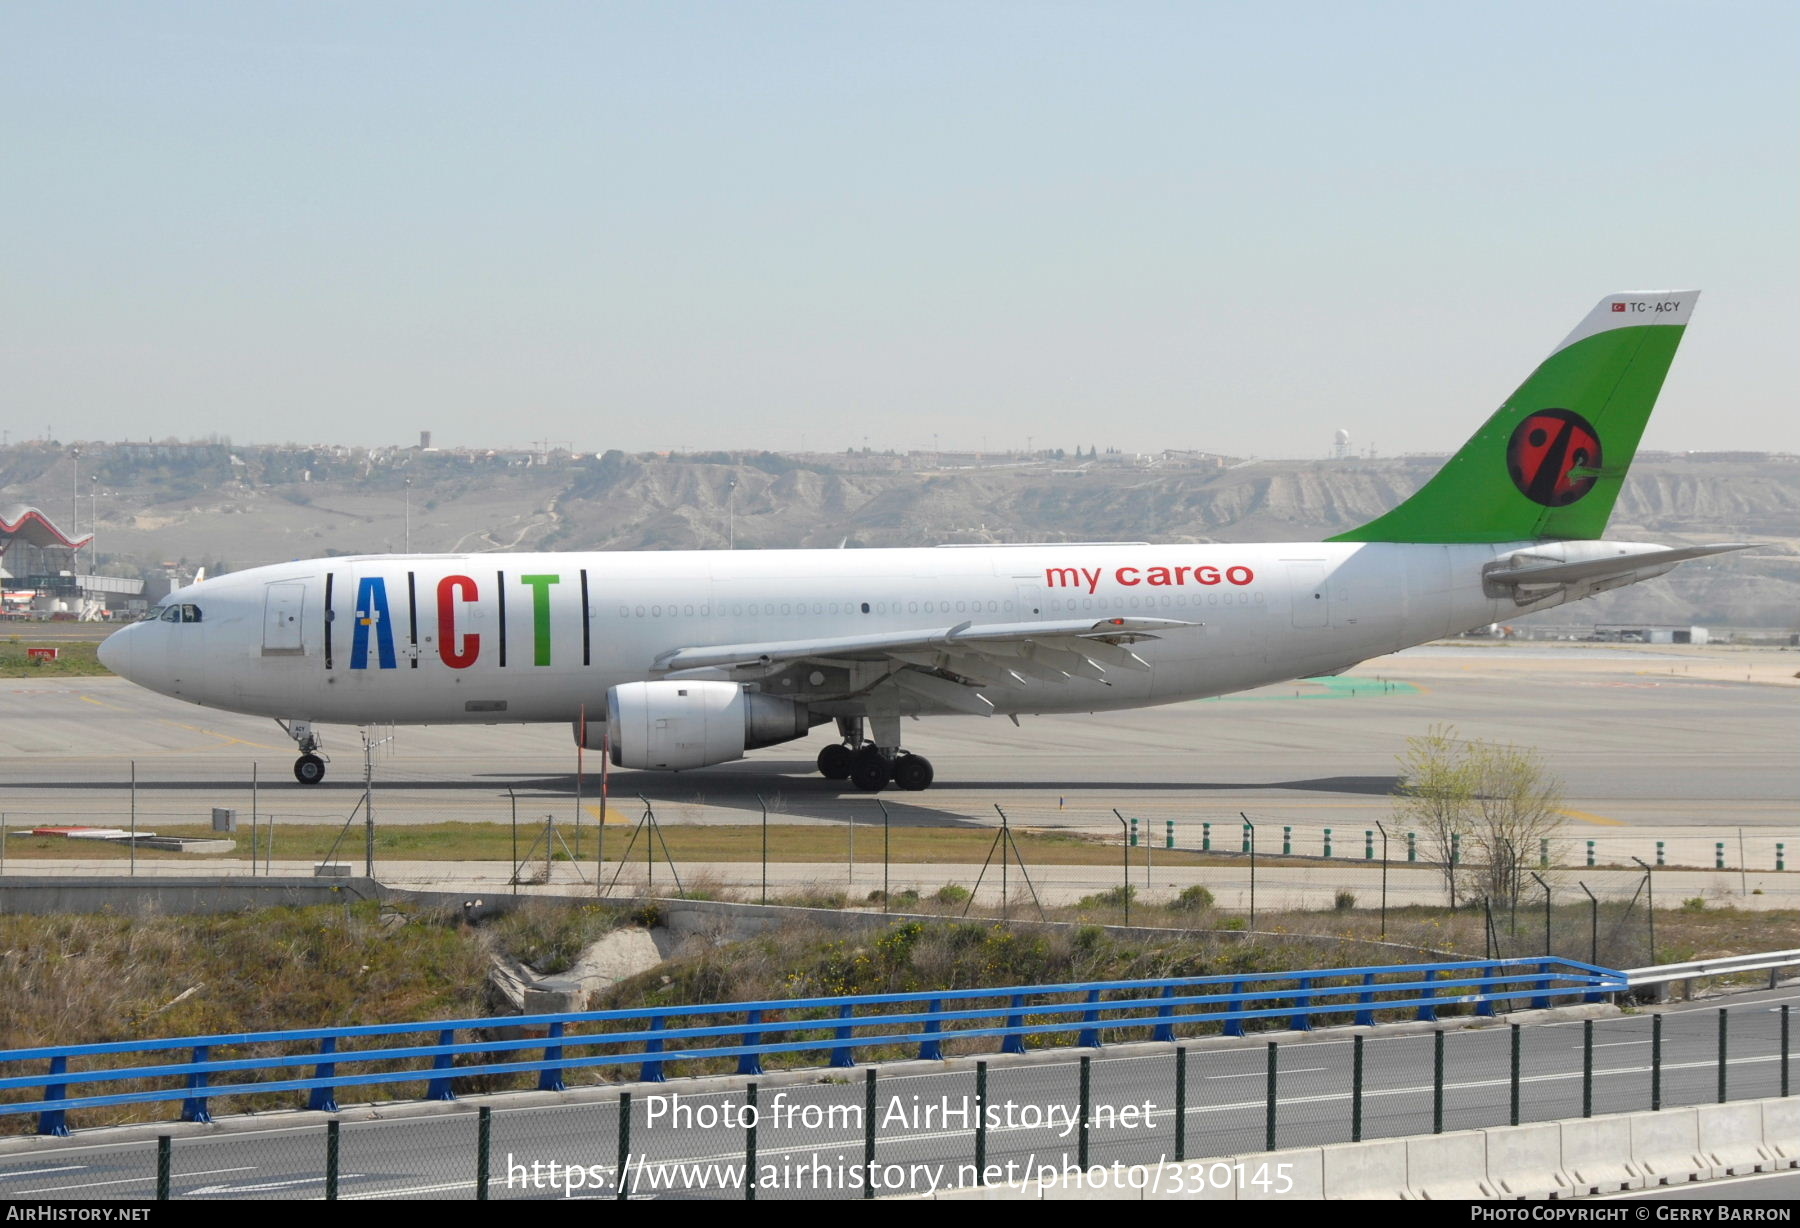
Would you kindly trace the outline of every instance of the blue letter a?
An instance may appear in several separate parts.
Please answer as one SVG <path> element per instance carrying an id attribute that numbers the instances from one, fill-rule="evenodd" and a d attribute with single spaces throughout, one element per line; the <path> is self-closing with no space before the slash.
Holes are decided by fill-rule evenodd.
<path id="1" fill-rule="evenodd" d="M 365 576 L 360 579 L 356 603 L 354 633 L 350 669 L 368 669 L 369 635 L 372 626 L 375 632 L 380 669 L 396 669 L 397 663 L 384 580 L 378 576 Z"/>

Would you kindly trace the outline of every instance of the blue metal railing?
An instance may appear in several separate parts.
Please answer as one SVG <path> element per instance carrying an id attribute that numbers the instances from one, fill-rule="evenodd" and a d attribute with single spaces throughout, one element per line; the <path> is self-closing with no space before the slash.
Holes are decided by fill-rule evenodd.
<path id="1" fill-rule="evenodd" d="M 1627 988 L 1623 973 L 1567 959 L 1492 960 L 1160 979 L 931 991 L 419 1022 L 40 1047 L 0 1051 L 0 1069 L 47 1060 L 47 1072 L 0 1077 L 0 1095 L 42 1088 L 39 1098 L 0 1104 L 0 1115 L 36 1113 L 38 1134 L 66 1135 L 68 1110 L 179 1099 L 182 1121 L 210 1121 L 209 1101 L 220 1097 L 305 1091 L 310 1109 L 335 1111 L 337 1088 L 425 1082 L 427 1099 L 454 1099 L 453 1080 L 535 1072 L 541 1090 L 561 1090 L 567 1070 L 640 1065 L 639 1080 L 660 1083 L 670 1062 L 736 1058 L 740 1074 L 761 1074 L 764 1055 L 828 1050 L 833 1067 L 853 1066 L 856 1050 L 916 1045 L 919 1059 L 940 1059 L 944 1039 L 999 1039 L 1002 1053 L 1025 1053 L 1029 1038 L 1075 1033 L 1078 1047 L 1100 1047 L 1103 1031 L 1145 1030 L 1150 1041 L 1175 1041 L 1177 1028 L 1220 1024 L 1225 1035 L 1243 1035 L 1246 1021 L 1285 1019 L 1288 1027 L 1307 1031 L 1320 1016 L 1349 1016 L 1356 1025 L 1374 1024 L 1376 1012 L 1409 1012 L 1431 1021 L 1442 1006 L 1473 1006 L 1479 1015 L 1493 1015 L 1497 1005 L 1548 1006 L 1554 996 L 1592 999 Z M 186 1060 L 73 1069 L 72 1061 L 187 1051 Z M 435 1042 L 345 1050 L 341 1041 L 435 1033 Z M 214 1053 L 248 1045 L 305 1046 L 304 1051 L 235 1058 Z M 535 1036 L 457 1040 L 457 1033 L 530 1030 Z M 215 1082 L 212 1077 L 272 1073 L 275 1079 Z M 164 1087 L 101 1090 L 133 1081 L 168 1081 Z M 493 1060 L 540 1050 L 538 1060 Z M 381 1063 L 401 1063 L 400 1069 L 371 1069 Z"/>

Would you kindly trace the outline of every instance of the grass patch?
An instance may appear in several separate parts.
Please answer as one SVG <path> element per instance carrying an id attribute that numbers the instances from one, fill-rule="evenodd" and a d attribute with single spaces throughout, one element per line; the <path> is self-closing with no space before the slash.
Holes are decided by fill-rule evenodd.
<path id="1" fill-rule="evenodd" d="M 97 641 L 32 638 L 28 633 L 0 637 L 0 678 L 24 678 L 90 676 L 112 676 L 97 658 Z M 33 659 L 26 650 L 34 647 L 55 647 L 59 656 L 54 660 Z"/>

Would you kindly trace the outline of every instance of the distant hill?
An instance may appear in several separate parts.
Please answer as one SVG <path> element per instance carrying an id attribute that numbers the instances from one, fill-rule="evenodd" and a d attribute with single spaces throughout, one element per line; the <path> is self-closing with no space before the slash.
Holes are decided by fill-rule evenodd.
<path id="1" fill-rule="evenodd" d="M 1368 520 L 1407 497 L 1438 467 L 1439 459 L 1238 462 L 1206 456 L 1034 460 L 1018 456 L 983 467 L 933 467 L 931 457 L 876 454 L 687 456 L 342 449 L 214 444 L 83 444 L 78 476 L 65 447 L 29 443 L 0 450 L 0 500 L 36 503 L 61 522 L 70 519 L 72 483 L 80 487 L 80 529 L 98 512 L 98 550 L 107 569 L 134 574 L 175 562 L 229 569 L 326 554 L 396 551 L 406 548 L 409 495 L 412 550 L 724 548 L 820 547 L 1061 540 L 1233 541 L 1317 539 Z M 1719 457 L 1648 455 L 1635 464 L 1609 532 L 1615 538 L 1679 542 L 1767 540 L 1763 550 L 1685 566 L 1671 577 L 1587 602 L 1573 621 L 1696 622 L 1713 627 L 1790 628 L 1800 619 L 1800 460 L 1737 453 Z"/>

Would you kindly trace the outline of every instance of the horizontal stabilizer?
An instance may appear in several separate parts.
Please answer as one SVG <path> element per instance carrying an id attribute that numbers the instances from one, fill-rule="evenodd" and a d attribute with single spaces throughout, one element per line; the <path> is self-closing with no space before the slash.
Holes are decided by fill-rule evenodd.
<path id="1" fill-rule="evenodd" d="M 1667 567 L 1685 561 L 1754 547 L 1758 543 L 1728 543 L 1664 549 L 1570 562 L 1552 562 L 1510 567 L 1486 573 L 1483 578 L 1487 582 L 1520 585 L 1557 585 L 1627 574 L 1651 568 Z"/>

